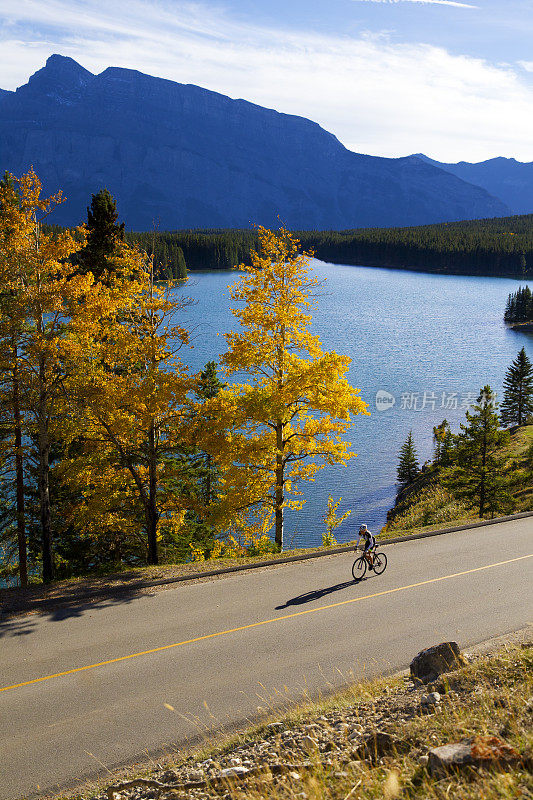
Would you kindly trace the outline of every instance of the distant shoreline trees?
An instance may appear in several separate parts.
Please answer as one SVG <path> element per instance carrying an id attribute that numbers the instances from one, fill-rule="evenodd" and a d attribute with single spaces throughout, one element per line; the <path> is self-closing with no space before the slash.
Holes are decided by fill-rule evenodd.
<path id="1" fill-rule="evenodd" d="M 528 285 L 519 288 L 516 292 L 509 294 L 505 310 L 504 317 L 505 322 L 509 324 L 521 324 L 530 322 L 533 323 L 533 294 Z"/>
<path id="2" fill-rule="evenodd" d="M 301 231 L 295 232 L 304 250 L 312 250 L 317 258 L 334 263 L 395 268 L 447 274 L 464 274 L 494 276 L 506 276 L 523 279 L 533 275 L 533 214 L 520 216 L 400 228 L 379 228 L 338 231 Z M 255 230 L 197 230 L 157 232 L 155 236 L 156 261 L 167 266 L 159 273 L 163 278 L 169 269 L 174 277 L 182 277 L 178 260 L 182 253 L 188 270 L 231 269 L 241 263 L 250 264 L 250 251 L 257 248 L 258 240 Z M 150 233 L 131 233 L 126 234 L 127 240 L 149 250 Z"/>

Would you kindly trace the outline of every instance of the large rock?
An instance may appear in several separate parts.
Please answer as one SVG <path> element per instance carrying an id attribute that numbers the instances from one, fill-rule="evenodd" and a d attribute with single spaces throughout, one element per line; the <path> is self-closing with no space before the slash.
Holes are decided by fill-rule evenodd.
<path id="1" fill-rule="evenodd" d="M 455 669 L 467 663 L 456 642 L 451 641 L 439 644 L 421 651 L 415 656 L 410 665 L 410 672 L 412 677 L 426 683 L 433 681 L 441 674 Z"/>
<path id="2" fill-rule="evenodd" d="M 490 767 L 499 768 L 516 765 L 523 761 L 521 755 L 511 746 L 498 737 L 479 736 L 435 748 L 429 751 L 428 769 L 433 776 L 440 778 L 454 771 L 467 767 Z"/>

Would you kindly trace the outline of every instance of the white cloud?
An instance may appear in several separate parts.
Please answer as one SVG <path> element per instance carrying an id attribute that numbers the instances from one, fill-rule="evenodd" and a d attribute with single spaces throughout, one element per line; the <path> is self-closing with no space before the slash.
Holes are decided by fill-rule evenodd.
<path id="1" fill-rule="evenodd" d="M 311 118 L 336 135 L 348 148 L 377 155 L 396 156 L 421 151 L 444 161 L 483 159 L 498 155 L 513 156 L 521 160 L 533 160 L 533 90 L 526 74 L 507 65 L 494 66 L 480 59 L 454 55 L 441 48 L 423 44 L 397 44 L 383 35 L 337 36 L 298 31 L 275 30 L 235 21 L 221 11 L 197 4 L 143 2 L 139 0 L 116 0 L 104 9 L 99 0 L 86 0 L 83 5 L 72 0 L 50 0 L 43 2 L 2 0 L 12 24 L 3 33 L 0 86 L 11 89 L 25 82 L 53 51 L 71 56 L 95 73 L 110 65 L 126 67 L 184 83 L 191 83 L 282 111 Z"/>
<path id="2" fill-rule="evenodd" d="M 533 73 L 533 61 L 519 61 L 518 63 L 526 72 L 530 72 Z"/>
<path id="3" fill-rule="evenodd" d="M 448 6 L 473 9 L 474 8 L 479 8 L 479 6 L 469 4 L 461 2 L 457 2 L 454 0 L 354 0 L 360 2 L 368 2 L 390 4 L 395 4 L 403 2 L 412 2 L 427 5 L 444 5 Z"/>

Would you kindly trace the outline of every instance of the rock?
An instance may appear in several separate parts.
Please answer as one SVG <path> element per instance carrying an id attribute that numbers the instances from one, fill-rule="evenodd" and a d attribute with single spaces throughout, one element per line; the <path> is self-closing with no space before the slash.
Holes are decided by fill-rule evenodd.
<path id="1" fill-rule="evenodd" d="M 440 693 L 436 692 L 430 692 L 432 693 L 422 695 L 420 701 L 421 706 L 426 709 L 429 710 L 435 709 L 440 703 L 441 699 Z"/>
<path id="2" fill-rule="evenodd" d="M 219 774 L 220 778 L 242 777 L 249 773 L 250 770 L 242 766 L 237 765 L 228 768 L 222 769 Z"/>
<path id="3" fill-rule="evenodd" d="M 347 735 L 348 731 L 350 730 L 350 726 L 346 723 L 342 722 L 337 722 L 334 727 L 336 732 L 341 735 Z"/>
<path id="4" fill-rule="evenodd" d="M 410 671 L 412 678 L 427 684 L 437 679 L 440 674 L 450 671 L 466 663 L 456 642 L 445 642 L 438 645 L 423 650 L 417 654 L 410 664 Z"/>
<path id="5" fill-rule="evenodd" d="M 428 767 L 431 774 L 436 777 L 442 777 L 450 772 L 467 767 L 503 767 L 518 764 L 522 759 L 519 752 L 498 737 L 479 736 L 458 742 L 431 749 L 429 753 Z"/>
<path id="6" fill-rule="evenodd" d="M 367 758 L 374 762 L 383 756 L 396 752 L 401 749 L 399 740 L 387 732 L 378 730 L 365 737 L 355 752 L 362 758 Z"/>
<path id="7" fill-rule="evenodd" d="M 301 748 L 306 752 L 310 754 L 316 752 L 317 748 L 317 741 L 313 738 L 309 736 L 302 737 L 300 744 Z"/>
<path id="8" fill-rule="evenodd" d="M 160 782 L 169 784 L 170 783 L 175 782 L 180 778 L 177 772 L 173 770 L 164 770 L 159 777 Z M 203 774 L 199 779 L 199 780 L 203 780 Z M 117 795 L 114 796 L 117 797 Z M 190 779 L 193 780 L 195 779 Z"/>
<path id="9" fill-rule="evenodd" d="M 429 757 L 427 754 L 422 754 L 424 755 L 419 756 L 418 761 L 420 765 L 424 767 L 428 765 Z"/>
<path id="10" fill-rule="evenodd" d="M 363 734 L 363 730 L 362 726 L 358 725 L 354 725 L 356 726 L 353 726 L 352 731 L 348 736 L 349 740 L 353 741 L 354 739 L 358 739 Z"/>
<path id="11" fill-rule="evenodd" d="M 187 782 L 199 782 L 204 780 L 204 773 L 200 771 L 189 771 L 187 774 Z M 175 774 L 174 781 L 178 777 L 176 773 Z M 166 780 L 165 782 L 171 782 Z"/>
<path id="12" fill-rule="evenodd" d="M 278 733 L 284 730 L 285 728 L 284 724 L 280 722 L 274 722 L 267 725 L 267 729 L 273 732 Z"/>

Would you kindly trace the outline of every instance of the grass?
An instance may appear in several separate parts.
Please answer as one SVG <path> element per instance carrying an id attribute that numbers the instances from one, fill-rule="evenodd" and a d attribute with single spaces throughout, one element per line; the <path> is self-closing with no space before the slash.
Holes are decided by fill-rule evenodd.
<path id="1" fill-rule="evenodd" d="M 466 502 L 457 500 L 451 491 L 442 486 L 439 481 L 439 470 L 431 466 L 428 471 L 420 475 L 412 489 L 399 503 L 395 512 L 381 533 L 382 537 L 399 536 L 451 526 L 461 525 L 480 520 L 475 509 Z M 533 511 L 533 459 L 530 452 L 533 447 L 533 424 L 513 430 L 508 443 L 501 454 L 505 456 L 505 472 L 509 480 L 509 491 L 513 498 L 513 507 L 510 512 Z"/>
<path id="2" fill-rule="evenodd" d="M 414 690 L 403 676 L 363 682 L 321 700 L 299 704 L 280 718 L 286 730 L 294 730 L 311 723 L 322 725 L 337 745 L 326 754 L 317 752 L 297 774 L 275 779 L 265 777 L 248 779 L 246 785 L 228 784 L 226 792 L 207 787 L 193 797 L 206 798 L 225 796 L 229 800 L 389 800 L 399 797 L 408 800 L 500 800 L 514 798 L 533 799 L 533 778 L 530 759 L 533 752 L 533 643 L 507 645 L 494 653 L 479 657 L 461 669 L 440 678 L 435 688 L 443 694 L 438 713 L 421 713 L 420 690 Z M 431 775 L 426 765 L 428 749 L 434 747 L 475 736 L 499 736 L 527 759 L 519 765 L 488 769 L 468 768 L 439 779 Z M 269 764 L 279 762 L 275 742 L 265 723 L 221 741 L 214 742 L 165 765 L 164 770 L 192 768 L 208 757 L 223 766 L 232 754 L 238 754 L 270 736 Z M 397 749 L 373 762 L 350 756 L 340 733 L 324 722 L 332 713 L 359 722 L 365 733 L 384 728 L 396 738 Z M 75 796 L 86 800 L 105 797 L 101 787 Z M 160 796 L 179 798 L 187 796 L 178 792 Z M 144 777 L 159 777 L 151 773 L 142 771 Z M 143 797 L 157 797 L 148 791 Z M 123 800 L 130 795 L 121 793 Z"/>

